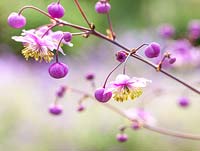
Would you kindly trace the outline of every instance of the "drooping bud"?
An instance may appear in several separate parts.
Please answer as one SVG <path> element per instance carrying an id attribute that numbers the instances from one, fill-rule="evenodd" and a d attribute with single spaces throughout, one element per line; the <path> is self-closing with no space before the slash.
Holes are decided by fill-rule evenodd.
<path id="1" fill-rule="evenodd" d="M 64 16 L 65 10 L 63 6 L 59 3 L 58 3 L 52 2 L 54 3 L 49 4 L 47 10 L 48 8 L 48 13 L 52 16 L 50 17 L 57 18 L 62 18 Z"/>
<path id="2" fill-rule="evenodd" d="M 63 110 L 61 105 L 55 104 L 51 104 L 49 108 L 49 113 L 51 113 L 53 115 L 60 115 L 61 114 Z"/>
<path id="3" fill-rule="evenodd" d="M 108 13 L 110 11 L 111 7 L 111 6 L 108 2 L 104 1 L 106 2 L 100 1 L 98 1 L 95 5 L 95 9 L 97 13 L 104 14 Z"/>
<path id="4" fill-rule="evenodd" d="M 70 42 L 72 39 L 72 34 L 69 32 L 65 32 L 63 38 L 65 41 L 66 42 Z"/>
<path id="5" fill-rule="evenodd" d="M 99 102 L 103 103 L 107 102 L 111 99 L 112 95 L 112 92 L 108 91 L 110 92 L 105 92 L 105 88 L 100 88 L 96 89 L 95 93 L 95 97 Z"/>
<path id="6" fill-rule="evenodd" d="M 25 26 L 26 24 L 26 18 L 20 14 L 19 14 L 15 12 L 14 12 L 10 14 L 7 21 L 8 21 L 8 24 L 13 28 L 21 28 Z"/>
<path id="7" fill-rule="evenodd" d="M 68 69 L 69 70 L 67 65 L 63 63 L 57 62 L 55 63 L 53 63 L 49 68 L 49 73 L 51 77 L 58 79 L 65 77 L 68 73 Z"/>
<path id="8" fill-rule="evenodd" d="M 116 56 L 116 60 L 122 63 L 123 62 L 126 60 L 127 56 L 127 54 L 126 53 L 122 51 L 118 51 L 115 56 Z"/>
<path id="9" fill-rule="evenodd" d="M 120 142 L 126 142 L 128 139 L 128 135 L 127 135 L 123 133 L 121 134 L 117 134 L 116 139 Z"/>
<path id="10" fill-rule="evenodd" d="M 149 58 L 154 58 L 159 56 L 160 52 L 160 45 L 158 43 L 154 42 L 153 42 L 145 48 L 145 55 Z"/>

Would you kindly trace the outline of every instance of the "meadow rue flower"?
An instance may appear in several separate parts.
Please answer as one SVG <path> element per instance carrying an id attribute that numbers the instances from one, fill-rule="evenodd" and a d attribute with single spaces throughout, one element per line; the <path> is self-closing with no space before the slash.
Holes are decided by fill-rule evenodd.
<path id="1" fill-rule="evenodd" d="M 96 12 L 101 14 L 105 14 L 109 12 L 111 8 L 111 5 L 105 0 L 101 0 L 99 1 L 95 4 L 95 8 Z"/>
<path id="2" fill-rule="evenodd" d="M 57 63 L 53 63 L 49 68 L 49 70 L 48 70 L 51 77 L 58 79 L 65 77 L 68 73 L 69 68 L 68 67 L 66 64 L 59 62 L 55 62 Z"/>
<path id="3" fill-rule="evenodd" d="M 34 58 L 37 61 L 41 60 L 39 61 L 45 60 L 43 61 L 50 62 L 52 60 L 54 55 L 52 51 L 56 48 L 49 39 L 48 37 L 44 37 L 42 38 L 36 34 L 36 32 L 32 30 L 28 31 L 23 30 L 22 36 L 13 36 L 12 39 L 18 42 L 22 42 L 25 48 L 22 51 L 22 53 L 27 61 L 29 58 L 30 57 Z"/>
<path id="4" fill-rule="evenodd" d="M 154 42 L 150 43 L 145 49 L 145 55 L 149 58 L 154 58 L 159 56 L 160 52 L 160 45 L 158 43 Z"/>
<path id="5" fill-rule="evenodd" d="M 114 100 L 121 102 L 126 101 L 129 99 L 133 100 L 141 95 L 142 95 L 142 88 L 145 87 L 147 82 L 151 82 L 152 81 L 143 78 L 139 78 L 135 77 L 131 78 L 128 76 L 124 74 L 121 74 L 117 76 L 115 81 L 110 83 L 110 84 L 107 89 L 108 90 L 113 92 L 113 96 Z"/>
<path id="6" fill-rule="evenodd" d="M 120 142 L 126 142 L 128 139 L 128 135 L 127 135 L 123 133 L 121 134 L 117 134 L 116 139 Z"/>
<path id="7" fill-rule="evenodd" d="M 98 88 L 97 90 L 96 88 L 95 95 L 94 93 L 96 100 L 97 100 L 102 103 L 106 103 L 107 102 L 111 99 L 112 95 L 112 92 L 110 91 L 106 91 L 106 89 L 104 88 Z"/>
<path id="8" fill-rule="evenodd" d="M 63 111 L 63 109 L 61 105 L 57 104 L 51 104 L 49 108 L 49 113 L 51 113 L 53 115 L 60 115 Z"/>
<path id="9" fill-rule="evenodd" d="M 15 12 L 14 12 L 10 14 L 7 21 L 9 25 L 13 28 L 21 28 L 25 26 L 26 24 L 26 18 L 20 14 L 19 14 Z"/>
<path id="10" fill-rule="evenodd" d="M 152 126 L 156 125 L 156 119 L 152 116 L 150 112 L 146 111 L 142 108 L 132 108 L 130 109 L 129 109 L 123 112 L 125 112 L 125 113 L 129 118 L 138 120 L 140 124 L 141 123 L 142 124 L 143 122 L 149 124 L 147 125 L 152 125 Z"/>
<path id="11" fill-rule="evenodd" d="M 189 99 L 185 97 L 182 97 L 178 99 L 178 102 L 179 106 L 184 107 L 184 108 L 189 106 L 190 104 L 190 100 Z"/>
<path id="12" fill-rule="evenodd" d="M 175 31 L 174 27 L 172 25 L 168 24 L 164 24 L 160 26 L 158 30 L 159 33 L 161 37 L 166 38 L 170 38 L 174 35 Z"/>
<path id="13" fill-rule="evenodd" d="M 49 4 L 47 8 L 48 9 L 48 13 L 54 18 L 62 18 L 64 16 L 65 10 L 63 6 L 59 3 L 58 3 L 52 2 L 54 3 Z"/>

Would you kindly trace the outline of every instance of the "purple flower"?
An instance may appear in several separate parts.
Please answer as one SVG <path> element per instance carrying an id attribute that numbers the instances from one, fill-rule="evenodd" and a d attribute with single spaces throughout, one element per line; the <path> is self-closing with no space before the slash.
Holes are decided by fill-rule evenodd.
<path id="1" fill-rule="evenodd" d="M 143 87 L 146 87 L 146 83 L 152 81 L 143 78 L 139 78 L 135 77 L 131 78 L 129 76 L 122 74 L 121 74 L 117 76 L 115 81 L 110 84 L 106 89 L 108 90 L 106 91 L 113 91 L 113 96 L 114 100 L 121 102 L 125 101 L 129 99 L 133 100 L 141 95 L 143 91 L 142 90 Z"/>
<path id="2" fill-rule="evenodd" d="M 116 54 L 116 60 L 120 62 L 124 62 L 126 60 L 127 56 L 127 54 L 126 53 L 122 51 L 118 51 Z"/>
<path id="3" fill-rule="evenodd" d="M 51 113 L 53 115 L 60 115 L 63 111 L 63 109 L 61 105 L 55 104 L 51 104 L 49 108 L 49 113 Z"/>
<path id="4" fill-rule="evenodd" d="M 149 58 L 154 58 L 159 56 L 160 52 L 160 45 L 158 43 L 154 42 L 150 43 L 145 49 L 145 55 Z"/>
<path id="5" fill-rule="evenodd" d="M 159 35 L 164 38 L 170 38 L 174 35 L 175 31 L 174 27 L 172 25 L 168 24 L 163 24 L 165 25 L 161 25 L 158 30 L 159 31 Z"/>
<path id="6" fill-rule="evenodd" d="M 57 62 L 55 63 L 53 63 L 49 68 L 49 70 L 48 70 L 51 77 L 58 79 L 65 77 L 68 73 L 69 69 L 67 65 L 63 63 Z"/>
<path id="7" fill-rule="evenodd" d="M 96 90 L 94 95 L 96 99 L 96 100 L 102 103 L 106 103 L 107 102 L 111 99 L 112 95 L 112 92 L 108 90 L 107 89 L 107 92 L 105 88 L 99 88 L 97 89 Z"/>
<path id="8" fill-rule="evenodd" d="M 196 39 L 200 38 L 200 20 L 193 20 L 189 23 L 188 27 L 189 37 L 193 38 L 191 39 Z"/>

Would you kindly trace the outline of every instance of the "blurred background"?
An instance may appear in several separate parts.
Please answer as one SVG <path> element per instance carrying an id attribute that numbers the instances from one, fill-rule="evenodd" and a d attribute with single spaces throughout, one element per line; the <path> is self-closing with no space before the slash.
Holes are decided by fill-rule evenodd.
<path id="1" fill-rule="evenodd" d="M 79 37 L 73 38 L 74 48 L 65 47 L 66 56 L 60 59 L 70 66 L 70 72 L 67 78 L 60 80 L 52 79 L 48 74 L 48 70 L 49 64 L 39 63 L 32 60 L 26 62 L 21 53 L 22 45 L 11 40 L 11 36 L 20 35 L 21 30 L 12 29 L 7 24 L 7 18 L 10 13 L 18 10 L 25 5 L 33 5 L 45 10 L 48 4 L 53 1 L 47 0 L 9 0 L 11 1 L 0 0 L 0 66 L 0 99 L 1 103 L 0 108 L 0 150 L 11 151 L 98 151 L 128 151 L 132 150 L 143 151 L 198 151 L 200 147 L 199 141 L 191 141 L 162 135 L 143 129 L 138 131 L 128 130 L 129 140 L 124 143 L 118 143 L 115 138 L 120 126 L 129 122 L 112 112 L 91 100 L 84 102 L 86 109 L 83 113 L 79 113 L 75 110 L 79 107 L 77 103 L 81 96 L 76 94 L 70 93 L 65 96 L 60 102 L 64 107 L 64 112 L 61 116 L 55 117 L 48 113 L 48 108 L 55 98 L 55 93 L 60 85 L 67 85 L 93 93 L 89 83 L 83 77 L 89 72 L 93 72 L 96 76 L 96 84 L 99 88 L 103 83 L 106 76 L 113 67 L 117 64 L 114 53 L 120 49 L 106 42 L 93 37 L 86 39 Z M 143 43 L 147 43 L 154 41 L 163 42 L 161 38 L 157 35 L 157 28 L 160 24 L 167 23 L 171 24 L 176 28 L 177 32 L 186 32 L 189 20 L 200 18 L 200 0 L 170 0 L 166 1 L 158 0 L 134 0 L 116 1 L 112 0 L 112 4 L 111 17 L 118 40 L 130 48 L 139 46 Z M 157 73 L 146 65 L 134 59 L 130 59 L 128 63 L 128 75 L 150 79 L 154 82 L 146 88 L 143 95 L 134 102 L 117 103 L 112 100 L 111 104 L 123 110 L 131 108 L 143 107 L 153 115 L 157 122 L 157 126 L 164 127 L 175 130 L 200 134 L 199 128 L 200 122 L 199 112 L 200 104 L 200 97 L 174 81 L 159 73 Z M 95 23 L 97 29 L 104 33 L 108 25 L 106 21 L 106 17 L 95 13 L 94 8 L 96 0 L 79 0 L 91 21 Z M 175 68 L 167 70 L 196 87 L 200 88 L 199 73 L 199 67 L 184 67 Z M 66 10 L 66 13 L 63 19 L 76 24 L 86 25 L 72 0 L 61 1 Z M 26 30 L 50 23 L 48 19 L 33 10 L 28 10 L 23 13 L 27 20 Z M 177 105 L 177 101 L 181 96 L 188 97 L 191 101 L 189 107 L 184 109 Z M 110 81 L 114 80 L 117 74 L 121 73 L 122 69 L 120 67 L 111 77 Z M 69 28 L 64 28 L 65 31 L 75 31 Z M 57 29 L 62 30 L 59 26 Z"/>

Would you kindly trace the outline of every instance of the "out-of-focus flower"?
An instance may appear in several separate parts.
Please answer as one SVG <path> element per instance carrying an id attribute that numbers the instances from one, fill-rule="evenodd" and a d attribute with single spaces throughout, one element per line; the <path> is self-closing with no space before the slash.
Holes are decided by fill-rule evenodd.
<path id="1" fill-rule="evenodd" d="M 195 40 L 199 38 L 200 38 L 200 20 L 192 20 L 190 23 L 189 21 L 188 30 L 189 37 Z"/>
<path id="2" fill-rule="evenodd" d="M 175 29 L 172 25 L 168 24 L 165 24 L 161 25 L 158 29 L 159 35 L 164 38 L 170 38 L 174 35 L 175 31 Z"/>
<path id="3" fill-rule="evenodd" d="M 141 95 L 143 91 L 142 90 L 143 87 L 146 87 L 146 84 L 152 81 L 143 78 L 139 78 L 135 77 L 131 78 L 129 76 L 122 74 L 121 74 L 117 76 L 115 81 L 111 82 L 109 86 L 105 89 L 107 89 L 107 91 L 111 91 L 113 92 L 113 96 L 114 100 L 121 102 L 125 101 L 129 99 L 133 100 Z"/>
<path id="4" fill-rule="evenodd" d="M 171 54 L 176 58 L 176 63 L 175 61 L 174 66 L 193 65 L 196 66 L 200 63 L 199 58 L 200 56 L 200 52 L 196 49 L 198 48 L 193 47 L 189 41 L 185 39 L 179 39 L 181 40 L 177 40 L 173 42 L 169 48 L 168 48 Z"/>
<path id="5" fill-rule="evenodd" d="M 142 108 L 131 108 L 133 109 L 129 109 L 125 111 L 125 113 L 129 118 L 138 120 L 139 122 L 148 124 L 149 125 L 156 125 L 156 120 L 151 114 L 151 113 L 146 111 Z"/>

